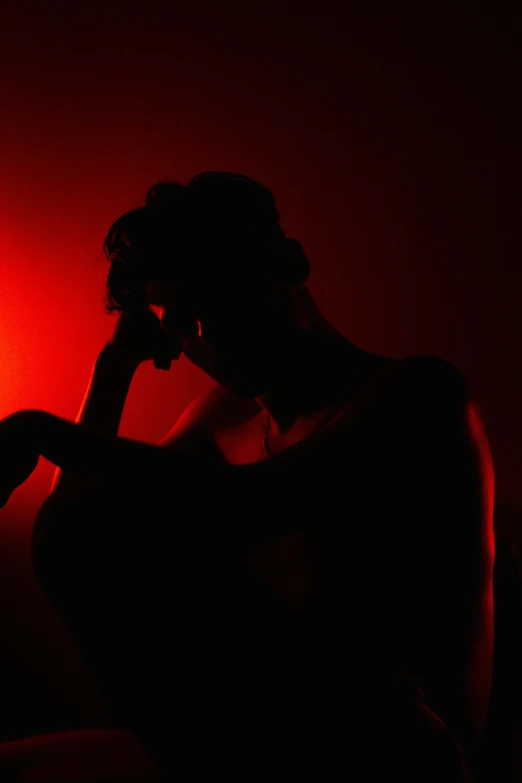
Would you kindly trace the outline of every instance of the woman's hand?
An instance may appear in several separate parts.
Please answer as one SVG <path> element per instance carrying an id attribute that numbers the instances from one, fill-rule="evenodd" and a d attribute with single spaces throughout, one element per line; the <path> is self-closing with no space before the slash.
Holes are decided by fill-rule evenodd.
<path id="1" fill-rule="evenodd" d="M 0 508 L 6 505 L 13 491 L 24 482 L 32 474 L 38 463 L 40 454 L 36 445 L 36 439 L 33 432 L 35 423 L 34 416 L 38 411 L 22 410 L 0 420 Z"/>
<path id="2" fill-rule="evenodd" d="M 181 352 L 181 346 L 173 334 L 163 329 L 157 315 L 148 308 L 144 308 L 124 310 L 120 315 L 109 344 L 115 353 L 137 367 L 141 362 L 153 359 L 155 368 L 169 370 L 173 359 L 178 359 Z"/>

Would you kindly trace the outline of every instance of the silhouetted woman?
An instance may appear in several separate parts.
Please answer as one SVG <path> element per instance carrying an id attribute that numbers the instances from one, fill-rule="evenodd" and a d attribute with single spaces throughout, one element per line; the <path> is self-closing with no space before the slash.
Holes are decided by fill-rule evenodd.
<path id="1" fill-rule="evenodd" d="M 342 336 L 318 310 L 306 286 L 310 264 L 299 242 L 284 235 L 272 194 L 259 183 L 237 173 L 205 172 L 185 184 L 161 182 L 150 189 L 144 206 L 122 215 L 110 228 L 104 246 L 109 264 L 106 309 L 120 312 L 113 336 L 98 355 L 83 406 L 74 424 L 42 411 L 22 411 L 0 422 L 0 444 L 11 457 L 3 486 L 4 503 L 43 455 L 57 466 L 52 492 L 35 519 L 32 562 L 41 585 L 72 633 L 106 697 L 113 727 L 132 730 L 172 778 L 189 764 L 194 774 L 222 770 L 247 780 L 367 766 L 370 776 L 395 771 L 412 780 L 465 780 L 465 758 L 473 770 L 487 711 L 492 671 L 493 465 L 479 411 L 460 372 L 448 361 L 425 355 L 393 360 L 361 349 Z M 147 359 L 166 371 L 182 352 L 216 382 L 190 404 L 164 439 L 155 445 L 117 437 L 125 400 L 137 367 Z"/>

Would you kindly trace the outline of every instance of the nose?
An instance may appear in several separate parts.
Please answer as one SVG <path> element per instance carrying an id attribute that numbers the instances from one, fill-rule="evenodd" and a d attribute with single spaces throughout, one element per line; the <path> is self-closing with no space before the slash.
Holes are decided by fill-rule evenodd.
<path id="1" fill-rule="evenodd" d="M 161 327 L 166 331 L 174 331 L 176 327 L 171 310 L 167 307 L 163 305 L 155 305 L 153 309 L 159 319 Z"/>
<path id="2" fill-rule="evenodd" d="M 158 308 L 159 311 L 158 314 L 161 326 L 164 330 L 169 331 L 171 330 L 173 325 L 171 316 L 169 312 L 164 308 Z"/>
<path id="3" fill-rule="evenodd" d="M 204 336 L 201 321 L 188 314 L 184 315 L 167 307 L 158 308 L 158 315 L 161 327 L 166 331 L 181 336 L 188 337 L 192 337 L 196 336 L 202 340 Z"/>
<path id="4" fill-rule="evenodd" d="M 176 332 L 176 326 L 170 312 L 167 307 L 160 305 L 154 304 L 149 307 L 155 314 L 158 318 L 162 329 L 167 332 Z"/>

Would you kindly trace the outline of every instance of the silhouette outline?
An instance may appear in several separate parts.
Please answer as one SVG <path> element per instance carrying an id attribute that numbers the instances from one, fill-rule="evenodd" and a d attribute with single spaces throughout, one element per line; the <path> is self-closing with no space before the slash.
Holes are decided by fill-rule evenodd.
<path id="1" fill-rule="evenodd" d="M 300 243 L 284 234 L 273 195 L 260 183 L 234 172 L 204 172 L 187 183 L 159 182 L 149 189 L 144 206 L 125 213 L 109 229 L 103 248 L 109 264 L 105 308 L 119 316 L 111 339 L 101 350 L 75 424 L 42 411 L 20 411 L 0 422 L 0 441 L 12 458 L 1 488 L 2 506 L 44 455 L 57 466 L 50 495 L 36 516 L 32 544 L 33 565 L 38 581 L 72 634 L 107 700 L 112 728 L 132 731 L 169 779 L 179 771 L 181 750 L 197 770 L 247 769 L 251 780 L 271 772 L 323 771 L 345 750 L 348 709 L 360 725 L 356 741 L 350 744 L 351 765 L 398 765 L 406 779 L 464 780 L 476 766 L 489 697 L 492 664 L 493 464 L 479 410 L 465 377 L 449 362 L 428 354 L 393 360 L 364 350 L 340 334 L 319 311 L 307 287 L 311 264 Z M 116 435 L 136 367 L 151 359 L 157 369 L 168 371 L 182 352 L 216 383 L 192 403 L 160 444 L 144 444 Z"/>

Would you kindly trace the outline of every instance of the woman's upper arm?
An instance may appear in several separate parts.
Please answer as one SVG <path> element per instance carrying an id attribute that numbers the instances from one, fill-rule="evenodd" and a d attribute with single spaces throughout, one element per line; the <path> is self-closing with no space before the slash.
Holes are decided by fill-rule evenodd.
<path id="1" fill-rule="evenodd" d="M 441 361 L 422 380 L 424 391 L 419 395 L 425 410 L 416 411 L 417 428 L 413 420 L 413 441 L 423 452 L 422 459 L 412 461 L 419 481 L 419 487 L 430 491 L 430 497 L 435 511 L 460 520 L 460 532 L 470 541 L 480 542 L 480 562 L 483 570 L 481 576 L 488 579 L 492 579 L 494 554 L 493 517 L 494 497 L 494 466 L 486 430 L 478 404 L 472 393 L 469 384 L 460 372 L 450 363 Z M 441 531 L 449 536 L 458 532 L 454 527 L 444 526 L 441 518 Z"/>
<path id="2" fill-rule="evenodd" d="M 485 724 L 491 684 L 493 657 L 493 571 L 495 548 L 493 529 L 494 467 L 485 427 L 476 401 L 465 378 L 453 365 L 441 361 L 424 368 L 419 376 L 418 397 L 421 407 L 415 409 L 406 443 L 411 455 L 408 462 L 411 480 L 411 492 L 408 498 L 407 513 L 414 530 L 416 526 L 424 533 L 426 546 L 421 555 L 426 576 L 433 583 L 429 593 L 431 623 L 430 632 L 433 667 L 425 691 L 428 702 L 458 735 L 470 753 L 474 752 Z M 442 705 L 446 702 L 454 704 L 454 711 L 444 714 Z"/>

